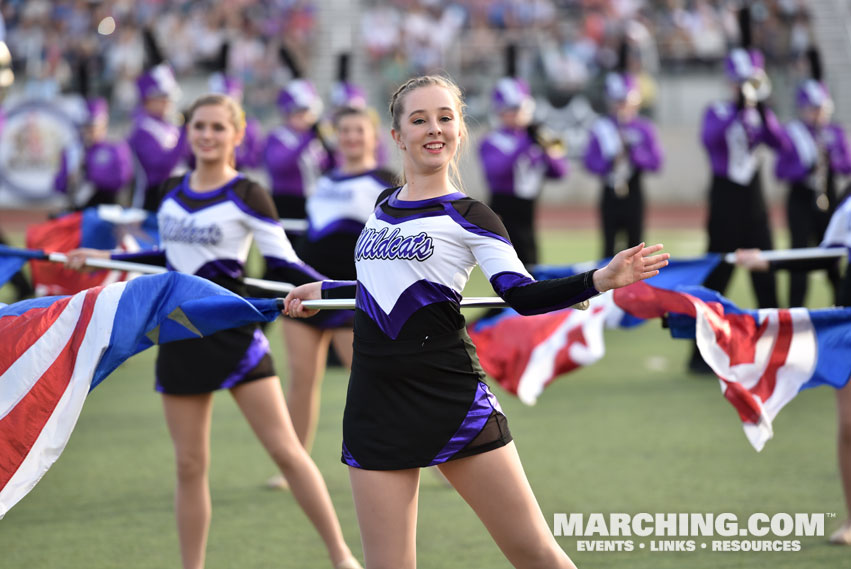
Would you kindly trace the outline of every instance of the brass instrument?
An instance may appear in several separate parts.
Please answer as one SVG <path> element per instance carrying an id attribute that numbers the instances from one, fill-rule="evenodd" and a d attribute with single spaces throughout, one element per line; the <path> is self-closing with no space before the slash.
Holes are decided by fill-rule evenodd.
<path id="1" fill-rule="evenodd" d="M 556 132 L 541 123 L 531 123 L 527 128 L 528 132 L 537 145 L 549 153 L 558 154 L 566 154 L 567 149 L 564 141 Z"/>
<path id="2" fill-rule="evenodd" d="M 746 102 L 752 106 L 759 102 L 767 100 L 772 91 L 772 85 L 770 79 L 767 74 L 763 69 L 756 69 L 752 76 L 743 82 L 740 87 L 742 95 Z"/>

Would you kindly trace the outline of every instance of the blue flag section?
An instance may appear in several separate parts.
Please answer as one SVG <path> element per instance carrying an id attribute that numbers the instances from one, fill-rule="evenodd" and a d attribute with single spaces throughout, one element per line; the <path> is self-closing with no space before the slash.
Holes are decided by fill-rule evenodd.
<path id="1" fill-rule="evenodd" d="M 0 244 L 0 288 L 4 285 L 22 268 L 25 263 L 31 259 L 40 259 L 44 257 L 44 253 L 41 251 L 15 248 Z"/>
<path id="2" fill-rule="evenodd" d="M 159 236 L 156 215 L 155 213 L 124 209 L 117 206 L 104 205 L 83 210 L 80 225 L 80 247 L 85 247 L 101 249 L 113 249 L 119 246 L 126 237 L 132 237 L 139 248 L 143 250 L 155 248 L 158 244 Z"/>
<path id="3" fill-rule="evenodd" d="M 816 340 L 816 361 L 810 379 L 801 386 L 801 390 L 825 384 L 839 389 L 847 384 L 851 370 L 851 308 L 805 309 Z M 715 291 L 701 287 L 682 287 L 679 292 L 691 295 L 707 303 L 716 303 L 721 306 L 724 315 L 740 319 L 749 319 L 755 323 L 765 320 L 769 315 L 780 312 L 797 312 L 803 309 L 769 309 L 755 310 L 741 309 L 728 299 Z M 673 338 L 696 338 L 696 318 L 682 313 L 671 313 L 668 318 L 668 324 Z"/>
<path id="4" fill-rule="evenodd" d="M 649 285 L 663 289 L 675 289 L 682 286 L 701 285 L 721 261 L 721 255 L 717 253 L 711 253 L 702 257 L 694 258 L 670 259 L 668 265 L 657 275 L 645 281 Z M 551 266 L 540 266 L 533 271 L 533 276 L 539 280 L 569 276 L 605 266 L 612 259 L 608 258 L 595 262 L 583 263 L 561 267 Z M 645 320 L 626 313 L 618 323 L 619 327 L 631 327 L 641 324 Z"/>
<path id="5" fill-rule="evenodd" d="M 170 272 L 84 290 L 72 296 L 45 297 L 0 306 L 0 337 L 5 338 L 0 347 L 0 518 L 34 486 L 59 456 L 67 443 L 88 393 L 129 357 L 153 345 L 202 336 L 248 323 L 274 320 L 280 313 L 277 299 L 245 299 L 205 279 L 175 272 Z"/>

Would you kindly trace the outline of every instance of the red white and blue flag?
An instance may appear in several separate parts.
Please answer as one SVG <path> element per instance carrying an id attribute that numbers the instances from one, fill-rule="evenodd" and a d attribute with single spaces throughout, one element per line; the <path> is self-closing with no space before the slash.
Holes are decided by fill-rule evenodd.
<path id="1" fill-rule="evenodd" d="M 87 394 L 127 358 L 155 344 L 202 336 L 250 322 L 274 320 L 280 312 L 276 299 L 244 299 L 204 279 L 173 272 L 88 289 L 72 296 L 39 298 L 0 306 L 0 426 L 0 518 L 32 489 L 63 451 L 80 413 Z"/>
<path id="2" fill-rule="evenodd" d="M 823 385 L 840 388 L 847 384 L 851 370 L 851 308 L 808 310 L 804 308 L 748 310 L 740 309 L 716 292 L 700 287 L 685 287 L 677 291 L 663 290 L 642 282 L 614 291 L 614 302 L 624 310 L 640 318 L 660 317 L 666 315 L 673 337 L 695 338 L 702 357 L 718 376 L 724 396 L 737 410 L 749 440 L 758 452 L 773 435 L 772 422 L 780 410 L 803 389 Z"/>
<path id="3" fill-rule="evenodd" d="M 529 405 L 534 404 L 546 386 L 550 384 L 559 376 L 596 362 L 605 355 L 604 328 L 633 327 L 645 321 L 623 309 L 613 302 L 613 295 L 609 292 L 592 299 L 588 310 L 566 309 L 542 315 L 523 316 L 510 309 L 506 309 L 497 315 L 481 319 L 467 327 L 484 370 L 504 389 Z M 658 275 L 648 280 L 658 287 L 670 288 L 701 283 L 720 261 L 720 255 L 715 254 L 695 259 L 672 259 L 667 267 Z M 542 279 L 568 276 L 604 266 L 608 259 L 595 263 L 558 267 L 539 267 L 534 272 L 535 278 Z"/>
<path id="4" fill-rule="evenodd" d="M 70 213 L 47 221 L 29 226 L 26 233 L 26 246 L 31 249 L 63 253 L 80 247 L 108 250 L 135 251 L 151 249 L 158 245 L 158 232 L 155 214 L 138 210 L 126 209 L 113 205 L 104 205 Z M 72 270 L 59 263 L 33 260 L 30 267 L 34 287 L 38 296 L 72 294 L 96 286 L 100 286 L 127 279 L 128 275 L 122 271 L 105 269 L 83 272 Z M 8 255 L 5 260 L 0 261 L 0 278 L 4 263 L 11 269 L 17 260 Z M 0 280 L 0 286 L 6 281 Z"/>

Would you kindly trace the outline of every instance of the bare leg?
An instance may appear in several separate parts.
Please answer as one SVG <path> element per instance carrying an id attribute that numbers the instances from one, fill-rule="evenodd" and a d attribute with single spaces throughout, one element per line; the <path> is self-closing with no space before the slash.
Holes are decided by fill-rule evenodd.
<path id="1" fill-rule="evenodd" d="M 162 395 L 166 420 L 174 446 L 176 467 L 175 509 L 183 569 L 200 569 L 204 568 L 206 541 L 211 518 L 211 504 L 208 480 L 209 456 L 209 437 L 212 407 L 212 394 L 193 395 Z"/>
<path id="2" fill-rule="evenodd" d="M 312 445 L 319 413 L 320 389 L 325 369 L 331 332 L 320 330 L 292 319 L 283 319 L 285 342 L 288 354 L 290 373 L 287 400 L 294 429 L 303 446 L 309 451 Z"/>
<path id="3" fill-rule="evenodd" d="M 350 371 L 353 355 L 353 328 L 341 328 L 332 331 L 331 338 L 336 352 L 340 359 L 342 364 Z"/>
<path id="4" fill-rule="evenodd" d="M 474 510 L 506 557 L 515 568 L 530 569 L 576 569 L 574 564 L 556 542 L 542 513 L 524 472 L 514 444 L 510 444 L 492 451 L 445 463 L 439 468 L 460 494 Z"/>
<path id="5" fill-rule="evenodd" d="M 384 471 L 366 470 L 349 467 L 349 472 L 364 552 L 365 569 L 416 569 L 416 530 L 419 481 L 419 469 Z"/>
<path id="6" fill-rule="evenodd" d="M 325 544 L 332 562 L 336 566 L 353 556 L 345 542 L 327 488 L 320 472 L 297 438 L 291 422 L 278 377 L 270 377 L 238 385 L 230 391 L 258 438 L 288 480 L 295 498 L 316 529 Z"/>
<path id="7" fill-rule="evenodd" d="M 318 420 L 321 394 L 321 389 L 329 343 L 333 342 L 337 353 L 347 369 L 351 369 L 353 329 L 340 329 L 322 332 L 298 322 L 286 323 L 286 336 L 290 362 L 291 376 L 287 397 L 291 418 L 298 437 L 308 451 L 312 448 Z M 275 474 L 266 481 L 266 487 L 277 489 L 288 489 L 287 479 L 282 474 Z"/>
<path id="8" fill-rule="evenodd" d="M 844 545 L 851 545 L 851 383 L 836 391 L 838 418 L 838 433 L 837 440 L 839 469 L 848 517 L 844 523 L 830 538 L 831 542 Z"/>

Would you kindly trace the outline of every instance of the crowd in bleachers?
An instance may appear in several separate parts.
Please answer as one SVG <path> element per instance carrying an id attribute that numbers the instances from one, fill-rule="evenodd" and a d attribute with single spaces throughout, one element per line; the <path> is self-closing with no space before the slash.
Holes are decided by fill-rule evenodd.
<path id="1" fill-rule="evenodd" d="M 612 67 L 619 39 L 626 30 L 641 56 L 635 60 L 652 74 L 704 68 L 717 71 L 727 49 L 738 41 L 734 11 L 740 2 L 716 0 L 362 0 L 359 22 L 352 22 L 357 45 L 356 55 L 364 60 L 376 100 L 385 97 L 388 90 L 410 75 L 444 69 L 457 76 L 475 103 L 477 89 L 485 88 L 504 71 L 500 54 L 507 41 L 524 45 L 524 75 L 542 78 L 533 88 L 541 94 L 547 84 L 571 91 L 588 89 L 601 70 Z M 308 69 L 319 51 L 329 48 L 318 39 L 320 0 L 187 0 L 134 2 L 127 0 L 82 1 L 10 0 L 1 5 L 6 35 L 19 77 L 30 95 L 47 97 L 75 87 L 74 64 L 82 58 L 94 60 L 101 91 L 112 99 L 114 113 L 127 114 L 135 104 L 133 80 L 141 71 L 144 58 L 140 30 L 147 26 L 154 29 L 178 78 L 209 73 L 225 39 L 231 44 L 229 69 L 247 84 L 246 105 L 256 112 L 273 106 L 278 87 L 286 80 L 276 53 L 283 42 Z M 755 39 L 770 63 L 783 63 L 798 56 L 811 41 L 807 9 L 804 0 L 760 0 L 754 3 Z"/>

